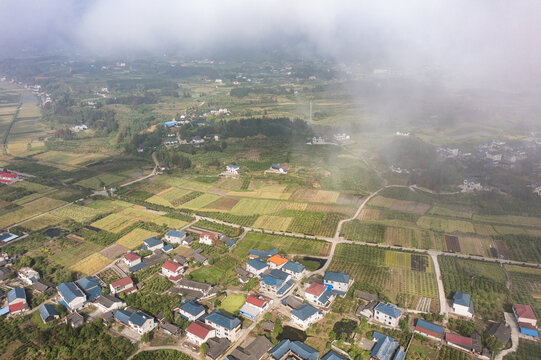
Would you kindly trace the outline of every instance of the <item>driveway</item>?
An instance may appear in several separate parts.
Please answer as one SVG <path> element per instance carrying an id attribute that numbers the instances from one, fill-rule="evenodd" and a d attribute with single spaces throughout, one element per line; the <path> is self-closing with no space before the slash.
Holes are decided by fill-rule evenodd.
<path id="1" fill-rule="evenodd" d="M 511 338 L 512 344 L 511 348 L 503 351 L 495 357 L 496 360 L 502 360 L 504 356 L 517 350 L 519 342 L 519 334 L 520 332 L 514 316 L 512 313 L 504 313 L 505 320 L 507 325 L 511 327 Z"/>

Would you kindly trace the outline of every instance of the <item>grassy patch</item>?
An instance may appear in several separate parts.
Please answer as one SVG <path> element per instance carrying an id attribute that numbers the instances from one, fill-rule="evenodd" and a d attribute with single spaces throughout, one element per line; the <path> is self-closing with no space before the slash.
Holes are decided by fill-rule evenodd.
<path id="1" fill-rule="evenodd" d="M 246 298 L 244 295 L 240 295 L 230 294 L 223 300 L 219 307 L 219 308 L 232 315 L 237 313 L 245 302 Z"/>

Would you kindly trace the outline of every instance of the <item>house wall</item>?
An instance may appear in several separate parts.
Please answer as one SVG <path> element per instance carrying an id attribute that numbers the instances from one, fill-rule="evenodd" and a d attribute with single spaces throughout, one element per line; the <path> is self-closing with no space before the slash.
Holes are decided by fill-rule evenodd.
<path id="1" fill-rule="evenodd" d="M 459 304 L 453 304 L 453 310 L 456 314 L 468 317 L 472 317 L 473 315 L 469 312 L 469 308 Z"/>
<path id="2" fill-rule="evenodd" d="M 394 318 L 381 312 L 377 310 L 375 310 L 374 317 L 375 320 L 379 322 L 387 325 L 392 327 L 396 327 L 398 324 L 399 319 L 398 318 Z"/>
<path id="3" fill-rule="evenodd" d="M 75 298 L 72 302 L 67 305 L 73 310 L 77 309 L 83 306 L 85 302 L 85 299 L 82 297 L 77 297 L 79 298 Z"/>

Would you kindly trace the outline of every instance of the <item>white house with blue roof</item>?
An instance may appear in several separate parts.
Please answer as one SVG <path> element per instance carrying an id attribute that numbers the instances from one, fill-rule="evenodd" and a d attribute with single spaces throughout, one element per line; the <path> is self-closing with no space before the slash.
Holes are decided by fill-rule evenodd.
<path id="1" fill-rule="evenodd" d="M 402 315 L 402 310 L 395 305 L 391 303 L 387 303 L 379 302 L 374 309 L 374 319 L 379 322 L 388 326 L 394 327 L 398 327 L 399 320 Z"/>
<path id="2" fill-rule="evenodd" d="M 186 237 L 186 232 L 181 230 L 169 230 L 165 235 L 164 237 L 165 241 L 170 242 L 168 243 L 182 244 L 182 243 Z"/>
<path id="3" fill-rule="evenodd" d="M 142 250 L 149 250 L 154 252 L 155 251 L 159 249 L 162 249 L 164 245 L 162 241 L 156 237 L 152 237 L 145 240 L 144 241 L 142 246 Z"/>
<path id="4" fill-rule="evenodd" d="M 323 318 L 323 314 L 314 307 L 306 303 L 295 309 L 291 311 L 291 318 L 294 324 L 301 328 L 303 330 L 307 329 L 310 325 L 318 321 Z"/>
<path id="5" fill-rule="evenodd" d="M 59 284 L 57 288 L 60 298 L 59 303 L 63 305 L 70 310 L 76 310 L 82 307 L 86 303 L 87 298 L 83 291 L 73 282 Z"/>
<path id="6" fill-rule="evenodd" d="M 43 322 L 46 323 L 52 320 L 57 319 L 60 317 L 53 304 L 45 304 L 38 308 L 38 311 Z"/>
<path id="7" fill-rule="evenodd" d="M 117 310 L 114 315 L 114 318 L 118 321 L 124 324 L 137 331 L 141 335 L 146 333 L 154 329 L 157 325 L 153 317 L 144 313 L 140 311 L 133 312 L 126 310 Z"/>
<path id="8" fill-rule="evenodd" d="M 256 276 L 259 276 L 265 272 L 269 267 L 269 266 L 266 262 L 260 261 L 258 257 L 257 259 L 249 260 L 246 264 L 246 270 Z"/>
<path id="9" fill-rule="evenodd" d="M 393 355 L 399 346 L 399 342 L 392 337 L 382 334 L 374 330 L 373 335 L 373 340 L 376 341 L 376 345 L 372 349 L 371 354 L 370 352 L 371 359 L 380 360 L 398 360 L 395 354 L 394 358 Z"/>
<path id="10" fill-rule="evenodd" d="M 274 294 L 279 296 L 285 294 L 293 284 L 293 279 L 292 281 L 290 275 L 282 271 L 277 269 L 273 269 L 266 275 L 261 279 L 260 284 L 261 290 Z M 283 288 L 287 287 L 287 289 Z"/>
<path id="11" fill-rule="evenodd" d="M 231 174 L 232 175 L 236 175 L 240 174 L 240 167 L 238 165 L 232 164 L 228 164 L 226 168 L 227 173 Z"/>
<path id="12" fill-rule="evenodd" d="M 192 322 L 202 317 L 205 313 L 206 312 L 205 307 L 198 303 L 192 300 L 182 304 L 179 308 L 179 313 L 181 317 Z"/>
<path id="13" fill-rule="evenodd" d="M 293 358 L 293 359 L 310 360 L 318 360 L 319 356 L 319 352 L 311 347 L 299 341 L 292 341 L 288 339 L 283 339 L 274 347 L 269 351 L 269 353 L 273 359 L 278 360 Z"/>
<path id="14" fill-rule="evenodd" d="M 89 300 L 92 300 L 96 298 L 101 295 L 102 289 L 98 280 L 98 279 L 93 276 L 88 276 L 78 280 L 76 282 L 79 288 L 83 290 Z"/>
<path id="15" fill-rule="evenodd" d="M 474 315 L 474 307 L 473 303 L 470 296 L 472 295 L 456 291 L 454 296 L 453 303 L 453 312 L 459 315 L 472 318 Z"/>
<path id="16" fill-rule="evenodd" d="M 297 262 L 289 261 L 283 265 L 281 269 L 283 271 L 288 274 L 293 278 L 297 280 L 302 278 L 305 271 L 305 266 Z"/>
<path id="17" fill-rule="evenodd" d="M 212 327 L 216 330 L 216 337 L 221 338 L 225 338 L 232 342 L 236 341 L 240 335 L 241 327 L 241 321 L 237 318 L 226 315 L 218 310 L 216 310 L 205 317 L 205 323 Z"/>
<path id="18" fill-rule="evenodd" d="M 320 359 L 323 360 L 347 360 L 349 359 L 345 357 L 332 350 L 325 355 Z"/>
<path id="19" fill-rule="evenodd" d="M 324 277 L 324 283 L 329 289 L 338 294 L 344 296 L 347 292 L 353 283 L 353 279 L 351 279 L 350 275 L 345 273 L 342 271 L 335 272 L 331 271 L 326 271 Z"/>

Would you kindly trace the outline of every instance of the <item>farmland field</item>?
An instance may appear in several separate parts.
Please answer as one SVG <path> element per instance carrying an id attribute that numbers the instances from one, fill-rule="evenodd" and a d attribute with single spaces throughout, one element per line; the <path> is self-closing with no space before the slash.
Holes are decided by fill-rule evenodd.
<path id="1" fill-rule="evenodd" d="M 190 209 L 194 209 L 196 210 L 202 208 L 211 203 L 219 199 L 221 197 L 220 196 L 213 194 L 204 194 L 194 199 L 182 204 L 182 207 Z"/>
<path id="2" fill-rule="evenodd" d="M 339 221 L 347 216 L 339 213 L 327 213 L 313 212 L 294 210 L 284 210 L 279 215 L 293 218 L 287 230 L 294 233 L 314 235 L 319 235 L 328 237 L 332 237 L 336 230 Z"/>
<path id="3" fill-rule="evenodd" d="M 74 264 L 70 268 L 71 270 L 79 272 L 84 274 L 91 275 L 96 273 L 104 267 L 111 263 L 113 259 L 110 259 L 103 255 L 99 253 L 95 253 L 87 257 Z"/>
<path id="4" fill-rule="evenodd" d="M 114 259 L 119 256 L 127 252 L 128 249 L 123 246 L 117 244 L 113 244 L 108 247 L 101 250 L 100 253 L 101 254 L 111 259 Z"/>
<path id="5" fill-rule="evenodd" d="M 399 245 L 405 247 L 411 247 L 412 243 L 413 235 L 414 231 L 410 229 L 404 228 L 390 227 L 385 228 L 384 243 L 391 245 Z"/>
<path id="6" fill-rule="evenodd" d="M 45 197 L 43 197 L 25 204 L 23 208 L 4 214 L 0 216 L 0 227 L 4 228 L 10 225 L 14 224 L 50 210 L 61 206 L 66 203 L 63 201 Z"/>
<path id="7" fill-rule="evenodd" d="M 134 249 L 142 245 L 143 241 L 148 238 L 159 235 L 157 233 L 140 228 L 136 228 L 116 241 L 116 244 L 123 246 L 129 249 Z"/>
<path id="8" fill-rule="evenodd" d="M 62 221 L 63 220 L 51 214 L 46 214 L 39 217 L 33 219 L 25 223 L 24 222 L 24 227 L 29 229 L 32 230 L 40 230 L 50 226 L 55 225 Z"/>
<path id="9" fill-rule="evenodd" d="M 269 230 L 278 231 L 286 231 L 288 228 L 293 218 L 289 217 L 284 217 L 268 215 L 262 215 L 254 222 L 253 227 L 256 228 L 261 228 Z"/>
<path id="10" fill-rule="evenodd" d="M 428 229 L 439 232 L 443 232 L 452 233 L 456 232 L 467 233 L 476 233 L 471 222 L 459 220 L 455 220 L 437 217 L 431 216 L 423 216 L 418 220 L 417 225 L 422 228 Z"/>
<path id="11" fill-rule="evenodd" d="M 127 178 L 120 176 L 112 174 L 103 175 L 83 180 L 77 183 L 78 185 L 96 190 L 100 190 L 103 189 L 103 186 L 110 186 L 114 184 L 119 183 Z"/>
<path id="12" fill-rule="evenodd" d="M 214 211 L 229 211 L 241 200 L 237 198 L 223 197 L 205 206 L 205 210 Z"/>
<path id="13" fill-rule="evenodd" d="M 111 232 L 115 233 L 119 232 L 125 228 L 132 225 L 139 220 L 129 217 L 118 214 L 111 214 L 91 224 L 94 227 Z"/>
<path id="14" fill-rule="evenodd" d="M 65 248 L 63 251 L 53 256 L 55 262 L 65 267 L 69 267 L 75 263 L 79 260 L 99 251 L 100 251 L 103 247 L 94 243 L 86 242 L 82 242 L 73 246 Z"/>
<path id="15" fill-rule="evenodd" d="M 318 256 L 324 256 L 328 255 L 330 248 L 330 243 L 320 240 L 304 239 L 278 235 L 264 234 L 253 232 L 249 232 L 243 240 L 239 242 L 233 252 L 237 256 L 241 258 L 246 257 L 251 249 L 268 250 L 275 248 L 280 252 L 286 254 L 298 254 Z"/>
<path id="16" fill-rule="evenodd" d="M 345 238 L 350 240 L 367 242 L 380 243 L 384 241 L 385 233 L 385 226 L 380 224 L 372 223 L 365 223 L 356 219 L 351 221 L 344 223 L 342 229 Z"/>
<path id="17" fill-rule="evenodd" d="M 280 204 L 280 201 L 274 200 L 257 199 L 253 199 L 243 198 L 230 210 L 231 214 L 236 215 L 252 215 L 256 214 L 263 215 L 272 215 L 276 213 Z"/>
<path id="18" fill-rule="evenodd" d="M 105 213 L 107 211 L 95 209 L 88 207 L 75 204 L 71 205 L 55 211 L 51 214 L 66 219 L 71 219 L 81 223 L 84 223 L 91 220 L 98 215 Z"/>
<path id="19" fill-rule="evenodd" d="M 215 266 L 205 266 L 190 272 L 191 279 L 195 281 L 204 282 L 210 284 L 215 285 L 221 282 L 225 275 L 225 271 L 220 269 Z"/>
<path id="20" fill-rule="evenodd" d="M 505 265 L 505 269 L 510 276 L 511 284 L 511 299 L 513 303 L 517 303 L 530 305 L 536 314 L 538 318 L 541 317 L 541 269 L 531 268 L 512 265 Z"/>
<path id="21" fill-rule="evenodd" d="M 377 209 L 367 208 L 365 206 L 359 215 L 358 219 L 362 221 L 380 220 L 384 217 L 382 217 L 382 213 L 381 211 Z"/>
<path id="22" fill-rule="evenodd" d="M 471 219 L 472 217 L 472 213 L 467 211 L 459 211 L 448 208 L 441 207 L 437 206 L 435 206 L 428 212 L 432 215 L 442 216 L 447 217 L 453 217 L 458 218 Z"/>

